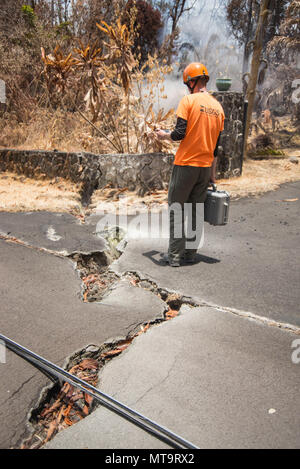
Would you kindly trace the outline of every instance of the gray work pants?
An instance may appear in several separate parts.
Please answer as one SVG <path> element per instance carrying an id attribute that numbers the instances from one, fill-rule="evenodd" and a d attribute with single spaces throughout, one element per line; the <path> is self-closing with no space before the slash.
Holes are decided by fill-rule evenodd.
<path id="1" fill-rule="evenodd" d="M 193 239 L 186 237 L 184 225 L 184 212 L 188 217 L 187 223 L 195 233 L 197 222 L 196 218 L 197 208 L 196 204 L 204 203 L 211 176 L 211 167 L 204 167 L 182 166 L 174 165 L 172 171 L 169 187 L 168 196 L 170 233 L 168 254 L 170 259 L 178 260 L 186 254 L 192 256 L 197 250 L 197 246 L 192 249 L 187 249 L 187 243 L 193 241 Z M 187 210 L 184 211 L 184 204 L 190 204 Z"/>

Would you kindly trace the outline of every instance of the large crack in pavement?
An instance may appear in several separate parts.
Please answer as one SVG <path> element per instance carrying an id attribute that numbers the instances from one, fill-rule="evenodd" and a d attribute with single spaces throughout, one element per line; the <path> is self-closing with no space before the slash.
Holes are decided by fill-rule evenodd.
<path id="1" fill-rule="evenodd" d="M 77 370 L 83 368 L 85 375 L 84 379 L 96 386 L 99 385 L 99 376 L 104 366 L 114 358 L 118 356 L 130 346 L 135 338 L 146 332 L 151 327 L 156 326 L 179 315 L 183 307 L 195 308 L 208 307 L 223 313 L 231 314 L 262 323 L 268 326 L 275 327 L 300 335 L 300 328 L 289 324 L 281 323 L 250 313 L 197 301 L 180 293 L 161 288 L 153 281 L 137 272 L 129 271 L 118 276 L 106 263 L 107 257 L 101 253 L 95 253 L 89 256 L 76 255 L 72 258 L 77 264 L 77 268 L 80 272 L 85 285 L 91 286 L 86 281 L 92 274 L 95 284 L 103 273 L 106 277 L 105 288 L 103 288 L 103 281 L 96 295 L 94 288 L 85 290 L 83 297 L 85 301 L 94 301 L 105 300 L 115 283 L 119 281 L 125 281 L 135 287 L 148 291 L 157 296 L 165 303 L 166 307 L 162 318 L 157 318 L 141 325 L 140 330 L 130 332 L 127 336 L 103 343 L 99 346 L 92 344 L 73 354 L 67 358 L 64 368 L 75 375 Z M 99 404 L 88 400 L 83 394 L 65 383 L 61 385 L 55 383 L 43 389 L 38 404 L 29 412 L 29 421 L 33 429 L 31 436 L 22 443 L 22 448 L 31 449 L 38 449 L 53 438 L 57 433 L 85 418 L 98 408 Z"/>
<path id="2" fill-rule="evenodd" d="M 2 232 L 0 237 L 4 242 L 34 251 L 38 253 L 49 254 L 54 257 L 70 260 L 81 279 L 80 295 L 76 295 L 84 302 L 100 302 L 103 295 L 109 291 L 118 280 L 118 276 L 107 270 L 110 263 L 122 253 L 116 249 L 116 245 L 120 242 L 118 231 L 119 230 L 115 229 L 107 234 L 106 245 L 107 249 L 104 251 L 92 251 L 89 253 L 60 251 L 43 247 L 42 242 L 31 244 L 29 239 L 20 239 L 11 232 Z M 43 388 L 38 401 L 38 407 L 43 406 L 43 403 L 48 400 L 47 396 L 52 395 L 55 388 L 51 385 Z M 17 390 L 12 393 L 7 400 L 11 400 L 25 385 L 29 380 L 20 383 Z M 24 436 L 21 440 L 27 439 L 28 431 L 23 432 Z M 28 415 L 27 423 L 30 422 L 31 409 Z M 91 245 L 97 245 L 96 241 L 91 240 Z M 83 352 L 90 353 L 91 347 L 88 347 L 88 351 Z M 97 242 L 101 246 L 104 240 Z M 18 443 L 12 446 L 19 447 Z M 22 433 L 20 428 L 17 433 Z"/>
<path id="3" fill-rule="evenodd" d="M 115 247 L 110 251 L 87 254 L 76 253 L 68 256 L 73 262 L 82 280 L 81 300 L 88 302 L 105 302 L 113 288 L 120 281 L 125 282 L 136 288 L 140 288 L 147 291 L 160 298 L 165 304 L 164 316 L 142 324 L 139 333 L 135 329 L 126 336 L 100 345 L 91 344 L 81 350 L 74 353 L 65 360 L 64 369 L 75 373 L 84 364 L 84 375 L 87 380 L 92 379 L 93 384 L 98 384 L 98 377 L 100 372 L 107 363 L 122 353 L 140 333 L 146 332 L 148 328 L 175 317 L 179 314 L 181 308 L 184 304 L 193 307 L 210 307 L 222 312 L 233 314 L 300 334 L 300 329 L 294 326 L 269 320 L 251 313 L 197 301 L 178 292 L 160 288 L 158 284 L 137 271 L 127 271 L 121 274 L 116 273 L 114 269 L 110 268 L 111 264 L 125 250 L 123 245 L 123 250 L 119 251 Z M 21 448 L 39 448 L 54 437 L 56 433 L 84 418 L 97 408 L 96 404 L 86 400 L 86 396 L 63 384 L 54 383 L 42 389 L 38 402 L 29 412 L 28 421 L 32 429 L 31 436 L 21 443 Z M 111 236 L 108 244 L 114 245 L 116 238 L 119 243 L 121 238 Z M 9 242 L 23 243 L 15 238 L 7 238 Z M 61 255 L 57 253 L 53 255 Z"/>
<path id="4" fill-rule="evenodd" d="M 129 330 L 127 335 L 110 340 L 100 345 L 91 344 L 69 356 L 65 361 L 64 368 L 85 374 L 87 379 L 91 379 L 97 382 L 99 373 L 106 363 L 122 353 L 132 342 L 139 335 L 145 332 L 152 326 L 157 325 L 178 315 L 183 306 L 196 307 L 208 307 L 223 313 L 234 315 L 264 324 L 264 325 L 281 329 L 300 335 L 300 328 L 291 324 L 278 321 L 249 312 L 202 301 L 186 296 L 178 290 L 174 291 L 159 287 L 158 283 L 140 272 L 134 270 L 119 272 L 113 268 L 113 263 L 125 250 L 124 244 L 122 250 L 118 250 L 117 245 L 120 241 L 120 233 L 116 232 L 109 237 L 108 244 L 108 250 L 83 253 L 79 251 L 70 253 L 53 250 L 32 245 L 26 241 L 2 232 L 1 238 L 7 241 L 16 243 L 61 257 L 71 259 L 82 280 L 81 300 L 85 302 L 98 302 L 104 304 L 110 300 L 110 295 L 120 283 L 144 290 L 158 297 L 165 304 L 163 316 L 141 324 L 138 332 L 136 323 L 128 326 Z M 51 384 L 42 390 L 38 402 L 29 412 L 28 419 L 33 431 L 31 437 L 23 442 L 23 447 L 38 448 L 51 439 L 56 433 L 88 415 L 96 408 L 95 403 L 86 400 L 85 396 L 76 394 L 76 391 L 57 384 Z M 74 422 L 71 418 L 74 409 Z M 49 416 L 48 420 L 43 417 Z M 52 424 L 55 419 L 56 424 Z"/>
<path id="5" fill-rule="evenodd" d="M 211 307 L 221 312 L 237 315 L 252 320 L 300 334 L 300 328 L 287 324 L 276 322 L 254 314 L 203 302 L 200 302 L 177 291 L 172 291 L 161 287 L 155 282 L 139 272 L 135 271 L 127 271 L 121 274 L 115 271 L 110 265 L 125 251 L 124 243 L 121 252 L 116 246 L 116 240 L 119 244 L 121 240 L 118 233 L 110 234 L 110 239 L 106 240 L 111 249 L 107 251 L 88 254 L 77 253 L 66 256 L 52 251 L 52 254 L 71 259 L 82 280 L 81 300 L 87 302 L 101 302 L 105 303 L 114 287 L 120 282 L 125 282 L 133 287 L 145 290 L 160 298 L 165 305 L 165 310 L 162 318 L 156 318 L 141 325 L 140 330 L 136 332 L 136 324 L 132 324 L 135 328 L 125 336 L 99 345 L 91 344 L 66 358 L 64 368 L 69 372 L 84 371 L 84 376 L 87 381 L 97 385 L 99 373 L 107 363 L 127 349 L 134 339 L 152 327 L 177 316 L 184 305 L 191 307 Z M 28 413 L 28 422 L 32 430 L 31 436 L 22 441 L 21 448 L 38 449 L 54 437 L 56 433 L 84 418 L 98 407 L 96 403 L 86 400 L 86 396 L 72 388 L 66 386 L 66 383 L 60 384 L 56 382 L 43 388 L 37 403 Z M 7 236 L 3 238 L 10 242 L 24 244 L 21 240 Z M 35 247 L 25 244 L 28 248 Z M 80 370 L 83 363 L 84 369 Z M 42 248 L 35 248 L 42 251 Z"/>
<path id="6" fill-rule="evenodd" d="M 147 332 L 148 328 L 173 318 L 177 316 L 183 304 L 197 306 L 192 300 L 176 293 L 161 289 L 153 282 L 143 278 L 136 272 L 125 272 L 122 276 L 109 267 L 125 251 L 126 243 L 118 229 L 115 227 L 108 230 L 105 239 L 109 250 L 87 254 L 75 253 L 65 256 L 72 260 L 82 282 L 82 290 L 80 296 L 83 302 L 98 302 L 105 304 L 110 298 L 110 293 L 122 283 L 144 290 L 158 297 L 164 305 L 163 315 L 141 324 L 138 332 L 136 323 L 128 326 L 129 332 L 125 337 L 113 339 L 100 345 L 91 344 L 69 356 L 65 360 L 64 369 L 72 373 L 84 371 L 84 379 L 97 385 L 99 373 L 106 363 L 124 351 L 139 334 Z M 31 430 L 31 435 L 21 442 L 21 448 L 35 449 L 40 447 L 51 439 L 56 433 L 73 424 L 91 413 L 98 406 L 93 402 L 89 401 L 86 396 L 63 383 L 54 382 L 43 388 L 40 394 L 37 404 L 32 407 L 28 414 L 28 425 Z M 6 235 L 2 236 L 6 241 L 19 243 L 28 247 L 33 247 L 20 240 Z M 64 257 L 61 253 L 53 252 L 52 254 Z M 44 250 L 38 246 L 37 250 Z"/>
<path id="7" fill-rule="evenodd" d="M 31 249 L 71 260 L 81 279 L 81 288 L 80 299 L 85 302 L 101 302 L 104 297 L 109 296 L 114 287 L 119 284 L 122 278 L 109 269 L 109 265 L 123 252 L 125 243 L 120 243 L 121 239 L 118 228 L 108 230 L 106 238 L 108 250 L 84 254 L 76 252 L 68 255 L 64 253 L 33 245 L 8 233 L 1 235 L 1 239 L 9 243 L 16 244 Z M 65 386 L 56 383 L 49 385 L 42 389 L 37 404 L 28 412 L 28 425 L 31 430 L 31 435 L 21 442 L 21 448 L 41 447 L 43 440 L 41 435 L 46 431 L 44 440 L 48 441 L 53 434 L 53 421 L 49 429 L 44 424 L 40 425 L 42 414 L 52 415 L 46 411 L 53 399 L 57 400 L 57 396 L 63 397 L 62 405 L 59 409 L 60 415 L 58 423 L 63 419 L 70 425 L 70 408 L 71 402 L 77 409 L 77 414 L 81 412 L 81 418 L 88 414 L 93 407 L 92 403 L 86 401 L 86 396 L 76 394 L 75 400 L 72 392 L 65 392 Z M 123 351 L 138 334 L 145 331 L 152 324 L 160 321 L 159 317 L 141 326 L 141 332 L 136 331 L 137 323 L 128 326 L 131 330 L 124 338 L 111 341 L 100 346 L 90 345 L 81 350 L 74 353 L 65 360 L 65 369 L 72 371 L 85 363 L 85 379 L 90 380 L 91 374 L 95 376 L 95 369 L 98 373 L 100 368 L 104 366 L 105 362 Z M 69 399 L 67 408 L 63 407 L 66 399 Z M 129 284 L 129 280 L 126 275 L 125 282 Z M 169 307 L 162 308 L 167 311 Z M 131 287 L 134 282 L 130 281 Z M 121 250 L 118 250 L 118 243 Z"/>
<path id="8" fill-rule="evenodd" d="M 287 323 L 273 320 L 269 318 L 247 311 L 245 311 L 230 307 L 224 307 L 224 306 L 199 300 L 185 295 L 179 290 L 174 291 L 165 288 L 161 288 L 158 284 L 149 278 L 147 278 L 139 272 L 132 271 L 128 271 L 122 274 L 122 277 L 130 278 L 133 285 L 140 287 L 153 292 L 161 298 L 162 300 L 167 302 L 171 306 L 173 303 L 174 309 L 179 309 L 184 305 L 188 305 L 192 307 L 208 307 L 224 313 L 228 313 L 234 315 L 264 324 L 270 327 L 275 327 L 281 329 L 300 335 L 300 327 Z M 173 297 L 175 301 L 171 301 Z"/>
<path id="9" fill-rule="evenodd" d="M 106 278 L 112 282 L 104 282 L 106 288 L 100 288 L 95 298 L 93 291 L 88 289 L 84 291 L 82 296 L 85 301 L 98 301 L 109 297 L 109 293 L 115 283 L 119 281 L 125 282 L 137 288 L 141 288 L 159 297 L 165 304 L 163 317 L 158 317 L 141 325 L 140 330 L 136 332 L 136 327 L 125 337 L 106 342 L 99 346 L 92 344 L 76 352 L 65 360 L 64 369 L 78 376 L 77 372 L 85 371 L 79 377 L 96 386 L 98 382 L 99 373 L 106 364 L 126 350 L 135 338 L 144 333 L 151 327 L 176 317 L 183 303 L 181 296 L 177 294 L 161 290 L 149 281 L 140 279 L 137 274 L 129 272 L 119 277 L 106 266 L 107 255 L 102 253 L 94 253 L 93 255 L 87 256 L 78 255 L 72 256 L 83 280 L 85 289 L 87 284 L 86 279 L 92 275 L 97 283 L 99 277 L 105 273 Z M 60 431 L 74 424 L 94 411 L 99 406 L 94 402 L 89 400 L 82 392 L 78 392 L 66 383 L 60 384 L 56 382 L 47 386 L 42 390 L 37 404 L 28 413 L 28 423 L 32 430 L 31 435 L 21 443 L 21 449 L 38 449 L 50 440 Z M 186 302 L 191 305 L 191 301 Z"/>

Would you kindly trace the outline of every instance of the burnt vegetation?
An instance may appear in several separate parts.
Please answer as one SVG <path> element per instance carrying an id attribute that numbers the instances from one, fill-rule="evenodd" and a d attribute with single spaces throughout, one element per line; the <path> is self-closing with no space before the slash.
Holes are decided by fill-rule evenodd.
<path id="1" fill-rule="evenodd" d="M 111 153 L 165 151 L 174 151 L 170 142 L 157 140 L 154 131 L 157 127 L 172 128 L 174 123 L 174 113 L 163 107 L 166 94 L 165 79 L 173 72 L 177 78 L 188 61 L 204 61 L 214 71 L 218 64 L 213 62 L 216 48 L 221 48 L 221 53 L 236 56 L 239 48 L 243 51 L 243 65 L 239 78 L 246 96 L 252 86 L 250 64 L 255 52 L 255 35 L 259 21 L 261 1 L 253 0 L 218 0 L 210 10 L 210 20 L 226 21 L 230 40 L 236 41 L 237 48 L 220 44 L 220 38 L 213 30 L 201 47 L 195 41 L 187 42 L 185 37 L 181 37 L 180 26 L 199 17 L 199 22 L 205 23 L 203 3 L 190 0 L 124 0 L 120 1 L 112 0 L 2 0 L 0 12 L 0 78 L 6 82 L 7 97 L 6 106 L 0 110 L 0 147 L 30 146 L 38 148 Z M 282 116 L 290 115 L 293 123 L 292 134 L 297 132 L 300 120 L 299 103 L 290 97 L 295 93 L 294 85 L 298 72 L 300 2 L 296 0 L 271 0 L 265 3 L 268 7 L 254 89 L 250 90 L 254 97 L 253 110 L 257 115 L 250 130 L 262 132 L 278 132 Z M 271 112 L 272 129 L 264 125 L 264 111 Z"/>

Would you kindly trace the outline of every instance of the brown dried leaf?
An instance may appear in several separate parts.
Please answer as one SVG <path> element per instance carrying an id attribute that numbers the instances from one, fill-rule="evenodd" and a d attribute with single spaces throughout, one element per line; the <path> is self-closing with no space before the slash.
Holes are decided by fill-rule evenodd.
<path id="1" fill-rule="evenodd" d="M 123 351 L 116 349 L 112 349 L 114 350 L 111 350 L 102 354 L 101 353 L 101 358 L 105 358 L 117 355 L 121 353 Z"/>
<path id="2" fill-rule="evenodd" d="M 93 397 L 89 394 L 85 393 L 84 396 L 84 398 L 87 405 L 88 403 L 89 407 L 93 401 Z"/>
<path id="3" fill-rule="evenodd" d="M 54 412 L 60 407 L 61 403 L 60 399 L 57 399 L 54 404 L 49 408 L 48 409 L 44 409 L 41 413 L 41 417 L 44 418 L 50 414 Z"/>
<path id="4" fill-rule="evenodd" d="M 65 405 L 62 405 L 62 406 L 56 419 L 56 424 L 59 425 L 63 416 L 65 415 L 65 409 L 66 411 Z"/>
<path id="5" fill-rule="evenodd" d="M 51 422 L 45 441 L 45 443 L 49 441 L 56 432 L 57 430 L 57 425 L 56 420 L 52 422 Z"/>
<path id="6" fill-rule="evenodd" d="M 72 420 L 67 417 L 64 419 L 64 422 L 69 426 L 73 425 L 73 424 Z"/>
<path id="7" fill-rule="evenodd" d="M 177 316 L 179 312 L 180 311 L 175 310 L 171 310 L 171 308 L 166 314 L 166 319 L 168 320 L 173 318 Z"/>
<path id="8" fill-rule="evenodd" d="M 63 406 L 63 416 L 66 417 L 68 416 L 72 408 L 72 404 L 69 404 L 67 408 L 65 410 Z"/>

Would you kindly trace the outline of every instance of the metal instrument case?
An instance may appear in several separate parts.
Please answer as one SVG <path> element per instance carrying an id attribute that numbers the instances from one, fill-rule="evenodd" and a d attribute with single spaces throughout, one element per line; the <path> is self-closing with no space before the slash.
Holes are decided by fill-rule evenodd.
<path id="1" fill-rule="evenodd" d="M 204 203 L 204 221 L 210 224 L 215 226 L 226 225 L 228 222 L 229 212 L 230 198 L 230 194 L 225 191 L 218 191 L 216 185 L 214 184 L 212 186 L 213 188 L 207 190 L 207 195 L 206 199 Z"/>

